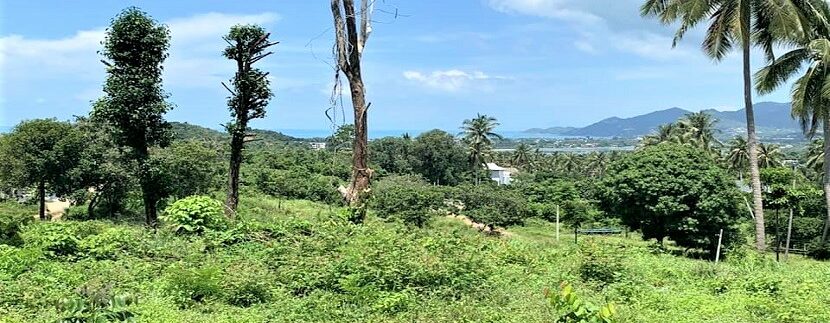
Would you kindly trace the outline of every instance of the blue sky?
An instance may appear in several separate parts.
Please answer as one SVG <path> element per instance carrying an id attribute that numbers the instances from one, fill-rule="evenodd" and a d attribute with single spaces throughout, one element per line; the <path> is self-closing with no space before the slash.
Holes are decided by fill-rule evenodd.
<path id="1" fill-rule="evenodd" d="M 701 30 L 694 30 L 678 48 L 671 49 L 672 28 L 638 16 L 639 0 L 472 0 L 442 1 L 377 0 L 374 29 L 364 51 L 364 76 L 371 105 L 369 120 L 371 129 L 456 129 L 463 120 L 481 112 L 498 118 L 504 131 L 553 126 L 583 126 L 610 116 L 626 117 L 675 106 L 693 110 L 711 108 L 738 109 L 742 101 L 740 62 L 737 54 L 716 65 L 699 51 Z M 225 100 L 227 94 L 220 83 L 232 76 L 235 64 L 221 57 L 222 35 L 235 23 L 258 23 L 272 32 L 272 38 L 281 42 L 259 67 L 271 73 L 275 96 L 264 119 L 253 122 L 253 127 L 273 129 L 325 129 L 331 126 L 324 113 L 329 107 L 334 77 L 331 52 L 333 34 L 328 0 L 233 1 L 229 0 L 126 1 L 59 0 L 25 1 L 0 0 L 0 127 L 11 126 L 25 119 L 52 117 L 65 119 L 89 113 L 90 101 L 100 96 L 105 73 L 97 51 L 109 20 L 125 7 L 135 4 L 172 29 L 172 47 L 165 68 L 165 88 L 176 107 L 167 116 L 168 120 L 189 122 L 215 128 L 230 119 Z M 755 101 L 788 101 L 789 86 Z M 755 68 L 762 65 L 760 58 L 753 62 Z M 349 112 L 348 97 L 343 111 Z"/>

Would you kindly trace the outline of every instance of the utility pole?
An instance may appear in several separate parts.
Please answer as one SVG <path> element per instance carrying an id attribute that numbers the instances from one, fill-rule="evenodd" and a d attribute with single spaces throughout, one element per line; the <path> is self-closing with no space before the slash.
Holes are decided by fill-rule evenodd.
<path id="1" fill-rule="evenodd" d="M 788 220 L 787 235 L 786 240 L 784 260 L 788 260 L 789 249 L 791 240 L 792 225 L 794 212 L 792 203 L 790 203 L 790 212 Z M 798 161 L 793 161 L 793 176 L 792 187 L 795 188 L 795 181 L 797 172 L 796 169 L 798 165 Z"/>
<path id="2" fill-rule="evenodd" d="M 722 241 L 723 229 L 720 229 L 720 231 L 718 237 L 718 242 L 717 246 L 715 262 L 717 263 L 719 262 L 721 247 Z"/>

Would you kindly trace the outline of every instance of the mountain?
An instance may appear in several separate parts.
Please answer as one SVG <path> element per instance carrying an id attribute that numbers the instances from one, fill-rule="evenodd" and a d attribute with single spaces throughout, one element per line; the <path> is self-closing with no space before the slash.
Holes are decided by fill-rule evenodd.
<path id="1" fill-rule="evenodd" d="M 611 117 L 581 128 L 561 127 L 556 127 L 544 129 L 537 128 L 525 130 L 526 133 L 540 133 L 573 136 L 610 137 L 634 138 L 646 135 L 653 131 L 660 125 L 674 122 L 692 111 L 675 107 L 628 118 Z M 790 103 L 761 102 L 754 105 L 755 118 L 758 134 L 787 134 L 800 132 L 800 127 L 797 121 L 793 120 L 790 115 Z M 712 115 L 717 121 L 717 128 L 727 135 L 745 133 L 745 110 L 727 111 L 719 111 L 714 109 L 702 110 Z"/>

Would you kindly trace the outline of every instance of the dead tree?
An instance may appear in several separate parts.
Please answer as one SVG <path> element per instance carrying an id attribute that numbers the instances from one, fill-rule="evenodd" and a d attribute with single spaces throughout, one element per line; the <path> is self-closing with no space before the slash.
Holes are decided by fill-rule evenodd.
<path id="1" fill-rule="evenodd" d="M 222 38 L 229 44 L 222 54 L 227 58 L 236 62 L 237 71 L 229 87 L 226 83 L 221 83 L 230 93 L 228 104 L 233 120 L 226 127 L 231 136 L 231 147 L 229 174 L 229 186 L 226 204 L 226 213 L 230 218 L 234 217 L 238 202 L 240 169 L 244 144 L 252 140 L 252 136 L 246 133 L 250 119 L 261 118 L 265 116 L 265 108 L 273 95 L 269 87 L 268 73 L 253 67 L 254 63 L 272 54 L 267 48 L 278 43 L 269 41 L 270 34 L 261 27 L 253 25 L 238 25 L 232 27 L 228 35 Z"/>
<path id="2" fill-rule="evenodd" d="M 363 204 L 365 197 L 369 192 L 372 170 L 368 168 L 368 152 L 367 113 L 370 104 L 365 103 L 365 89 L 361 73 L 361 59 L 364 46 L 371 31 L 371 23 L 370 16 L 372 9 L 372 0 L 361 0 L 360 13 L 356 13 L 354 0 L 331 0 L 331 7 L 333 15 L 335 37 L 334 53 L 336 58 L 336 74 L 339 75 L 341 71 L 348 79 L 354 115 L 355 136 L 353 146 L 353 168 L 352 179 L 349 187 L 339 189 L 345 202 L 350 206 L 359 210 L 361 219 L 363 214 Z M 360 20 L 358 27 L 358 15 Z"/>

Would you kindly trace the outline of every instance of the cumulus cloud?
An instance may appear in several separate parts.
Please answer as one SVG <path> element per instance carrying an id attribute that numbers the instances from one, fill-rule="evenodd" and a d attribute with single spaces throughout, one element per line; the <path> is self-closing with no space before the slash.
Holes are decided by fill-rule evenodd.
<path id="1" fill-rule="evenodd" d="M 279 15 L 270 12 L 247 15 L 219 13 L 214 12 L 173 19 L 164 22 L 171 30 L 171 43 L 170 56 L 165 65 L 165 83 L 170 86 L 193 87 L 215 87 L 232 73 L 233 66 L 229 65 L 218 53 L 227 45 L 220 39 L 234 23 L 267 25 L 279 21 Z M 35 80 L 69 76 L 80 81 L 99 81 L 105 76 L 98 52 L 105 35 L 105 26 L 101 27 L 80 31 L 67 37 L 54 39 L 28 38 L 18 35 L 8 35 L 0 38 L 0 69 L 5 80 Z M 77 98 L 87 100 L 89 93 L 80 93 Z"/>
<path id="2" fill-rule="evenodd" d="M 574 47 L 584 52 L 595 54 L 605 51 L 613 51 L 636 55 L 647 59 L 662 60 L 685 58 L 693 47 L 685 43 L 676 49 L 671 49 L 671 36 L 672 30 L 656 22 L 640 17 L 638 9 L 642 1 L 637 0 L 487 0 L 487 4 L 494 10 L 507 13 L 550 18 L 568 23 L 573 28 L 576 39 L 573 43 Z M 695 35 L 689 35 L 689 42 L 694 43 Z"/>
<path id="3" fill-rule="evenodd" d="M 505 79 L 502 77 L 496 77 L 488 75 L 480 71 L 474 71 L 468 72 L 456 69 L 438 70 L 427 73 L 423 73 L 419 71 L 407 71 L 403 72 L 403 77 L 408 80 L 413 81 L 430 88 L 450 92 L 454 92 L 465 88 L 474 87 L 485 85 L 486 81 L 500 79 Z"/>

